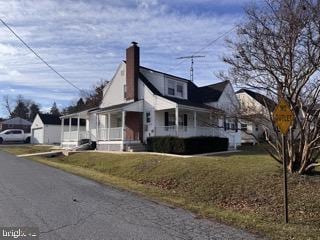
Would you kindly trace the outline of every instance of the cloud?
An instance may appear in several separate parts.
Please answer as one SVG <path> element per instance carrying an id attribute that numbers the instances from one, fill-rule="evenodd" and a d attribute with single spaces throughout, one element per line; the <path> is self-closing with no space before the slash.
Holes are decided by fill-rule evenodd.
<path id="1" fill-rule="evenodd" d="M 125 49 L 133 40 L 138 41 L 141 48 L 141 61 L 142 65 L 185 77 L 189 76 L 190 62 L 186 61 L 177 66 L 177 57 L 189 55 L 230 29 L 241 20 L 242 16 L 241 6 L 250 2 L 246 0 L 240 1 L 179 0 L 175 1 L 140 0 L 120 1 L 115 0 L 103 1 L 96 0 L 88 1 L 82 1 L 66 0 L 62 1 L 46 0 L 31 0 L 25 1 L 14 0 L 10 1 L 0 1 L 0 15 L 24 40 L 65 77 L 81 88 L 86 89 L 101 79 L 111 79 L 117 66 L 125 57 Z M 78 96 L 78 92 L 61 79 L 41 62 L 27 49 L 5 28 L 0 26 L 0 87 L 15 89 L 15 94 L 25 94 L 32 97 L 34 101 L 42 101 L 45 107 L 54 100 L 59 104 L 64 105 Z M 195 67 L 195 75 L 196 83 L 203 84 L 208 84 L 215 81 L 213 72 L 218 72 L 226 68 L 221 62 L 221 57 L 227 50 L 224 45 L 223 38 L 201 53 L 207 56 L 204 60 L 196 60 Z M 40 96 L 38 92 L 43 92 L 45 96 Z"/>

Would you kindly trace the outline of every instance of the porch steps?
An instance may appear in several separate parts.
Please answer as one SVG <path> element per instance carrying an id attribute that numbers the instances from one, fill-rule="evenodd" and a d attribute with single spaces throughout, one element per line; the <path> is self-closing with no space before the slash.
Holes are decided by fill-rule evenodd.
<path id="1" fill-rule="evenodd" d="M 133 144 L 127 144 L 125 150 L 128 152 L 142 152 L 146 151 L 145 145 L 144 145 L 141 143 L 135 143 Z"/>

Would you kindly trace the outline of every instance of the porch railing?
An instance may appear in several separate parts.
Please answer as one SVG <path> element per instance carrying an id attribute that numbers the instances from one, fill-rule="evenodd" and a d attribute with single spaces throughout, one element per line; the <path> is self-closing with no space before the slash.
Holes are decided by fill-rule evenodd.
<path id="1" fill-rule="evenodd" d="M 177 129 L 175 125 L 171 126 L 159 126 L 155 127 L 155 136 L 176 136 L 186 138 L 186 137 L 203 136 L 214 136 L 223 137 L 222 129 L 218 128 L 208 127 L 195 127 L 197 128 L 186 126 L 181 126 Z"/>
<path id="2" fill-rule="evenodd" d="M 99 128 L 99 133 L 98 140 L 106 141 L 113 140 L 122 140 L 123 129 L 122 127 L 118 127 L 116 128 Z"/>
<path id="3" fill-rule="evenodd" d="M 90 139 L 90 132 L 84 131 L 78 131 L 80 132 L 76 131 L 66 131 L 68 132 L 63 132 L 63 141 L 68 142 L 72 142 L 77 141 L 83 139 Z"/>

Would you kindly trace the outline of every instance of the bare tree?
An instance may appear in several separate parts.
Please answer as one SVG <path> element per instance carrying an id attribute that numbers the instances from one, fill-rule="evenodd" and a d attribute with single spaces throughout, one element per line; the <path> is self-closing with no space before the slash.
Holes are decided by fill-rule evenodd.
<path id="1" fill-rule="evenodd" d="M 294 126 L 290 131 L 284 147 L 288 156 L 288 171 L 303 174 L 308 173 L 318 164 L 317 159 L 320 153 L 320 103 L 319 99 L 320 87 L 320 4 L 319 0 L 266 0 L 263 8 L 252 6 L 246 10 L 247 21 L 238 27 L 238 38 L 233 41 L 227 41 L 229 46 L 232 50 L 232 55 L 224 58 L 225 62 L 231 65 L 230 71 L 226 77 L 231 80 L 239 87 L 251 88 L 267 96 L 277 102 L 280 97 L 284 97 L 294 113 Z M 272 109 L 267 107 L 269 120 L 272 124 L 268 128 L 268 132 L 274 135 L 274 139 L 268 141 L 275 152 L 272 157 L 281 163 L 284 159 L 281 146 L 281 136 L 273 122 Z"/>
<path id="2" fill-rule="evenodd" d="M 11 117 L 12 115 L 12 105 L 9 95 L 5 95 L 4 97 L 3 95 L 3 105 L 6 110 L 7 111 L 9 116 Z"/>

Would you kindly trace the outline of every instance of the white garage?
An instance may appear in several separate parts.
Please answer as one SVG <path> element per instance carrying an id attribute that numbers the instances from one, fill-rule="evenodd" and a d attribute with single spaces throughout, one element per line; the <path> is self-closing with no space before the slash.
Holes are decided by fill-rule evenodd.
<path id="1" fill-rule="evenodd" d="M 36 144 L 60 144 L 61 140 L 61 121 L 59 117 L 54 115 L 48 114 L 37 114 L 37 115 L 34 120 L 31 127 L 31 143 Z"/>
<path id="2" fill-rule="evenodd" d="M 44 137 L 43 138 L 44 128 L 35 128 L 37 129 L 32 129 L 31 131 L 32 139 L 32 143 L 37 144 L 43 144 L 44 142 L 43 143 Z"/>

